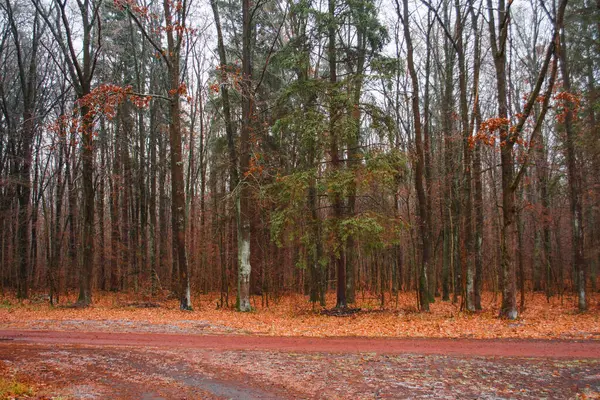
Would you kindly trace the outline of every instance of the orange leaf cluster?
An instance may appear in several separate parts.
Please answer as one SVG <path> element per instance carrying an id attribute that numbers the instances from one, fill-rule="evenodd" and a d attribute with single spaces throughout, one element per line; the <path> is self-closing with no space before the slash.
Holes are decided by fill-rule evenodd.
<path id="1" fill-rule="evenodd" d="M 559 123 L 564 123 L 566 116 L 569 112 L 573 115 L 576 115 L 580 108 L 581 102 L 581 98 L 578 94 L 570 93 L 565 91 L 561 91 L 554 96 L 555 106 L 557 110 L 557 119 Z"/>
<path id="2" fill-rule="evenodd" d="M 87 95 L 77 101 L 77 105 L 82 108 L 85 107 L 89 109 L 90 116 L 98 115 L 102 115 L 112 120 L 116 115 L 117 109 L 119 104 L 126 100 L 130 100 L 136 107 L 144 108 L 148 106 L 152 96 L 144 96 L 133 93 L 131 86 L 120 86 L 112 84 L 103 84 L 94 89 Z"/>
<path id="3" fill-rule="evenodd" d="M 508 127 L 510 122 L 507 118 L 495 117 L 482 122 L 480 126 L 480 131 L 485 131 L 491 133 L 498 131 L 502 129 L 506 130 Z"/>
<path id="4" fill-rule="evenodd" d="M 47 129 L 52 132 L 60 136 L 64 136 L 68 133 L 75 134 L 78 130 L 78 118 L 75 116 L 64 115 L 61 115 L 55 120 L 51 122 L 47 125 Z"/>
<path id="5" fill-rule="evenodd" d="M 220 86 L 218 83 L 214 83 L 214 84 L 209 85 L 210 90 L 218 95 Z"/>
<path id="6" fill-rule="evenodd" d="M 185 83 L 181 83 L 177 89 L 173 89 L 169 90 L 169 95 L 171 96 L 175 96 L 173 95 L 177 94 L 180 96 L 186 96 L 187 94 L 187 87 Z"/>
<path id="7" fill-rule="evenodd" d="M 509 128 L 509 120 L 506 118 L 494 117 L 482 122 L 476 135 L 469 137 L 469 144 L 472 149 L 478 141 L 489 146 L 494 146 L 498 138 L 502 139 L 507 134 L 502 132 L 502 131 L 506 132 Z"/>
<path id="8" fill-rule="evenodd" d="M 241 91 L 241 83 L 243 80 L 243 75 L 240 66 L 236 64 L 234 65 L 216 65 L 216 71 L 220 74 L 222 83 L 226 84 L 231 81 L 231 87 L 236 90 Z M 217 83 L 210 85 L 211 90 L 217 94 L 219 90 L 219 87 Z"/>
<path id="9" fill-rule="evenodd" d="M 148 17 L 148 11 L 149 11 L 148 7 L 143 6 L 139 6 L 135 0 L 113 0 L 114 7 L 119 10 L 123 10 L 127 8 L 139 15 L 144 17 Z"/>
<path id="10" fill-rule="evenodd" d="M 245 177 L 251 176 L 260 177 L 263 173 L 265 169 L 262 161 L 262 157 L 260 153 L 253 152 L 249 162 L 249 166 L 248 170 L 244 174 Z"/>
<path id="11" fill-rule="evenodd" d="M 102 116 L 112 120 L 116 115 L 119 104 L 126 100 L 131 101 L 134 106 L 140 108 L 144 108 L 148 107 L 152 97 L 133 93 L 131 86 L 120 86 L 112 84 L 103 84 L 94 89 L 87 95 L 77 100 L 75 103 L 80 112 L 73 111 L 71 115 L 61 115 L 47 126 L 48 130 L 60 136 L 64 136 L 68 133 L 72 138 L 77 134 L 84 134 L 86 131 L 85 126 L 92 127 L 95 117 Z M 97 133 L 90 129 L 91 135 L 97 135 Z M 80 115 L 83 111 L 86 115 Z"/>

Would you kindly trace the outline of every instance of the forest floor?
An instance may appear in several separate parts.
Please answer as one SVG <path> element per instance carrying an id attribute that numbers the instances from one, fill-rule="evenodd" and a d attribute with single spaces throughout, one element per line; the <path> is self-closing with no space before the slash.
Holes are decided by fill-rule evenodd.
<path id="1" fill-rule="evenodd" d="M 312 306 L 301 296 L 285 296 L 265 307 L 256 297 L 254 313 L 240 314 L 228 308 L 216 309 L 217 296 L 198 296 L 193 313 L 178 311 L 177 301 L 124 294 L 96 294 L 93 307 L 83 309 L 73 308 L 68 302 L 51 308 L 40 295 L 22 303 L 9 296 L 0 297 L 0 399 L 14 397 L 52 399 L 182 399 L 271 399 L 490 398 L 600 398 L 600 311 L 597 298 L 593 298 L 588 312 L 582 314 L 574 312 L 574 300 L 568 298 L 547 300 L 541 295 L 530 295 L 526 300 L 526 308 L 517 322 L 497 319 L 496 299 L 489 293 L 484 296 L 486 311 L 474 314 L 462 313 L 458 304 L 435 302 L 430 313 L 420 314 L 414 310 L 414 297 L 404 293 L 380 309 L 375 298 L 358 298 L 361 311 L 345 316 L 334 316 Z"/>
<path id="2" fill-rule="evenodd" d="M 359 294 L 355 307 L 361 311 L 341 316 L 332 315 L 308 302 L 306 297 L 294 294 L 269 300 L 268 307 L 260 296 L 253 297 L 252 304 L 255 310 L 249 313 L 238 313 L 232 307 L 218 308 L 219 294 L 201 295 L 193 298 L 194 311 L 180 311 L 177 300 L 169 299 L 166 293 L 159 297 L 122 293 L 94 293 L 94 305 L 84 309 L 73 307 L 77 295 L 62 296 L 60 305 L 50 306 L 45 296 L 31 296 L 30 300 L 19 302 L 11 295 L 0 296 L 0 328 L 23 329 L 125 332 L 209 334 L 244 334 L 280 336 L 338 337 L 343 336 L 378 337 L 420 337 L 488 339 L 501 338 L 564 339 L 600 339 L 600 293 L 589 293 L 589 312 L 582 313 L 576 312 L 576 299 L 572 297 L 553 297 L 548 302 L 543 294 L 527 293 L 525 307 L 516 321 L 498 319 L 500 297 L 488 292 L 484 294 L 482 303 L 484 310 L 476 313 L 462 312 L 459 303 L 436 301 L 428 313 L 417 313 L 414 293 L 400 293 L 397 299 L 386 297 L 385 307 L 381 307 L 380 298 Z M 331 308 L 335 305 L 335 294 L 330 293 L 326 305 Z"/>

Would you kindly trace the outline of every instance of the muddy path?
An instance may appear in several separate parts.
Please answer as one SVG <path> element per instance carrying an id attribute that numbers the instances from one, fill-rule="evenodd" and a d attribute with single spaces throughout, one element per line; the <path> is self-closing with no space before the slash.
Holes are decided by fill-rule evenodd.
<path id="1" fill-rule="evenodd" d="M 560 399 L 599 398 L 600 394 L 600 343 L 594 341 L 476 340 L 329 338 L 274 337 L 266 336 L 227 336 L 0 330 L 0 376 L 33 383 L 37 399 L 143 399 L 150 400 L 173 399 L 405 399 L 420 398 L 445 399 L 534 399 L 545 398 Z"/>
<path id="2" fill-rule="evenodd" d="M 51 344 L 93 345 L 98 346 L 124 346 L 226 350 L 306 352 L 348 353 L 411 354 L 500 357 L 531 357 L 585 359 L 600 359 L 600 341 L 539 340 L 521 340 L 427 339 L 353 338 L 317 338 L 233 335 L 189 335 L 167 334 L 51 331 L 0 330 L 0 342 Z"/>
<path id="3" fill-rule="evenodd" d="M 135 349 L 73 345 L 37 344 L 12 344 L 0 343 L 0 374 L 28 382 L 33 382 L 37 389 L 37 397 L 42 399 L 58 397 L 72 399 L 139 399 L 150 400 L 173 399 L 257 399 L 273 400 L 296 397 L 293 392 L 281 386 L 263 384 L 242 378 L 236 374 L 202 362 L 189 363 L 174 354 L 142 351 Z"/>

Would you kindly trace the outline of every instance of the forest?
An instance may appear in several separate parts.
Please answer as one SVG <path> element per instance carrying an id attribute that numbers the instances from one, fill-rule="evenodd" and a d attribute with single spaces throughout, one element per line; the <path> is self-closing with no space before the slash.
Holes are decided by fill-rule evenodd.
<path id="1" fill-rule="evenodd" d="M 218 307 L 252 311 L 251 297 L 258 296 L 267 304 L 291 293 L 324 308 L 328 292 L 335 292 L 335 310 L 351 310 L 361 293 L 376 297 L 383 307 L 403 295 L 411 295 L 418 311 L 429 311 L 431 303 L 451 302 L 467 313 L 483 309 L 482 293 L 497 292 L 499 317 L 517 319 L 531 292 L 548 298 L 568 296 L 573 311 L 594 307 L 600 260 L 600 1 L 582 0 L 222 0 L 0 0 L 0 290 L 23 300 L 43 292 L 51 304 L 60 304 L 76 290 L 78 307 L 88 307 L 101 292 L 173 295 L 182 310 L 192 310 L 195 297 L 216 292 Z"/>

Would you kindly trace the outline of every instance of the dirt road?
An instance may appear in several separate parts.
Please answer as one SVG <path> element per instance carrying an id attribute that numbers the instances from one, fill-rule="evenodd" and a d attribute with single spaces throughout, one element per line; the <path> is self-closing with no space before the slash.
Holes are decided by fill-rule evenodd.
<path id="1" fill-rule="evenodd" d="M 69 398 L 133 398 L 156 399 L 187 398 L 279 399 L 313 398 L 324 399 L 425 398 L 573 398 L 583 394 L 591 396 L 600 391 L 600 341 L 472 340 L 272 337 L 268 336 L 218 336 L 84 332 L 0 330 L 0 374 L 10 375 L 36 382 L 39 397 L 59 395 Z"/>
<path id="2" fill-rule="evenodd" d="M 0 341 L 11 341 L 29 343 L 50 343 L 80 345 L 154 347 L 226 350 L 250 350 L 301 352 L 334 352 L 338 353 L 369 352 L 384 354 L 402 354 L 406 353 L 475 356 L 536 357 L 586 359 L 600 359 L 600 341 L 522 340 L 479 340 L 457 339 L 415 339 L 363 338 L 312 338 L 300 337 L 197 335 L 152 334 L 91 332 L 0 330 Z"/>

